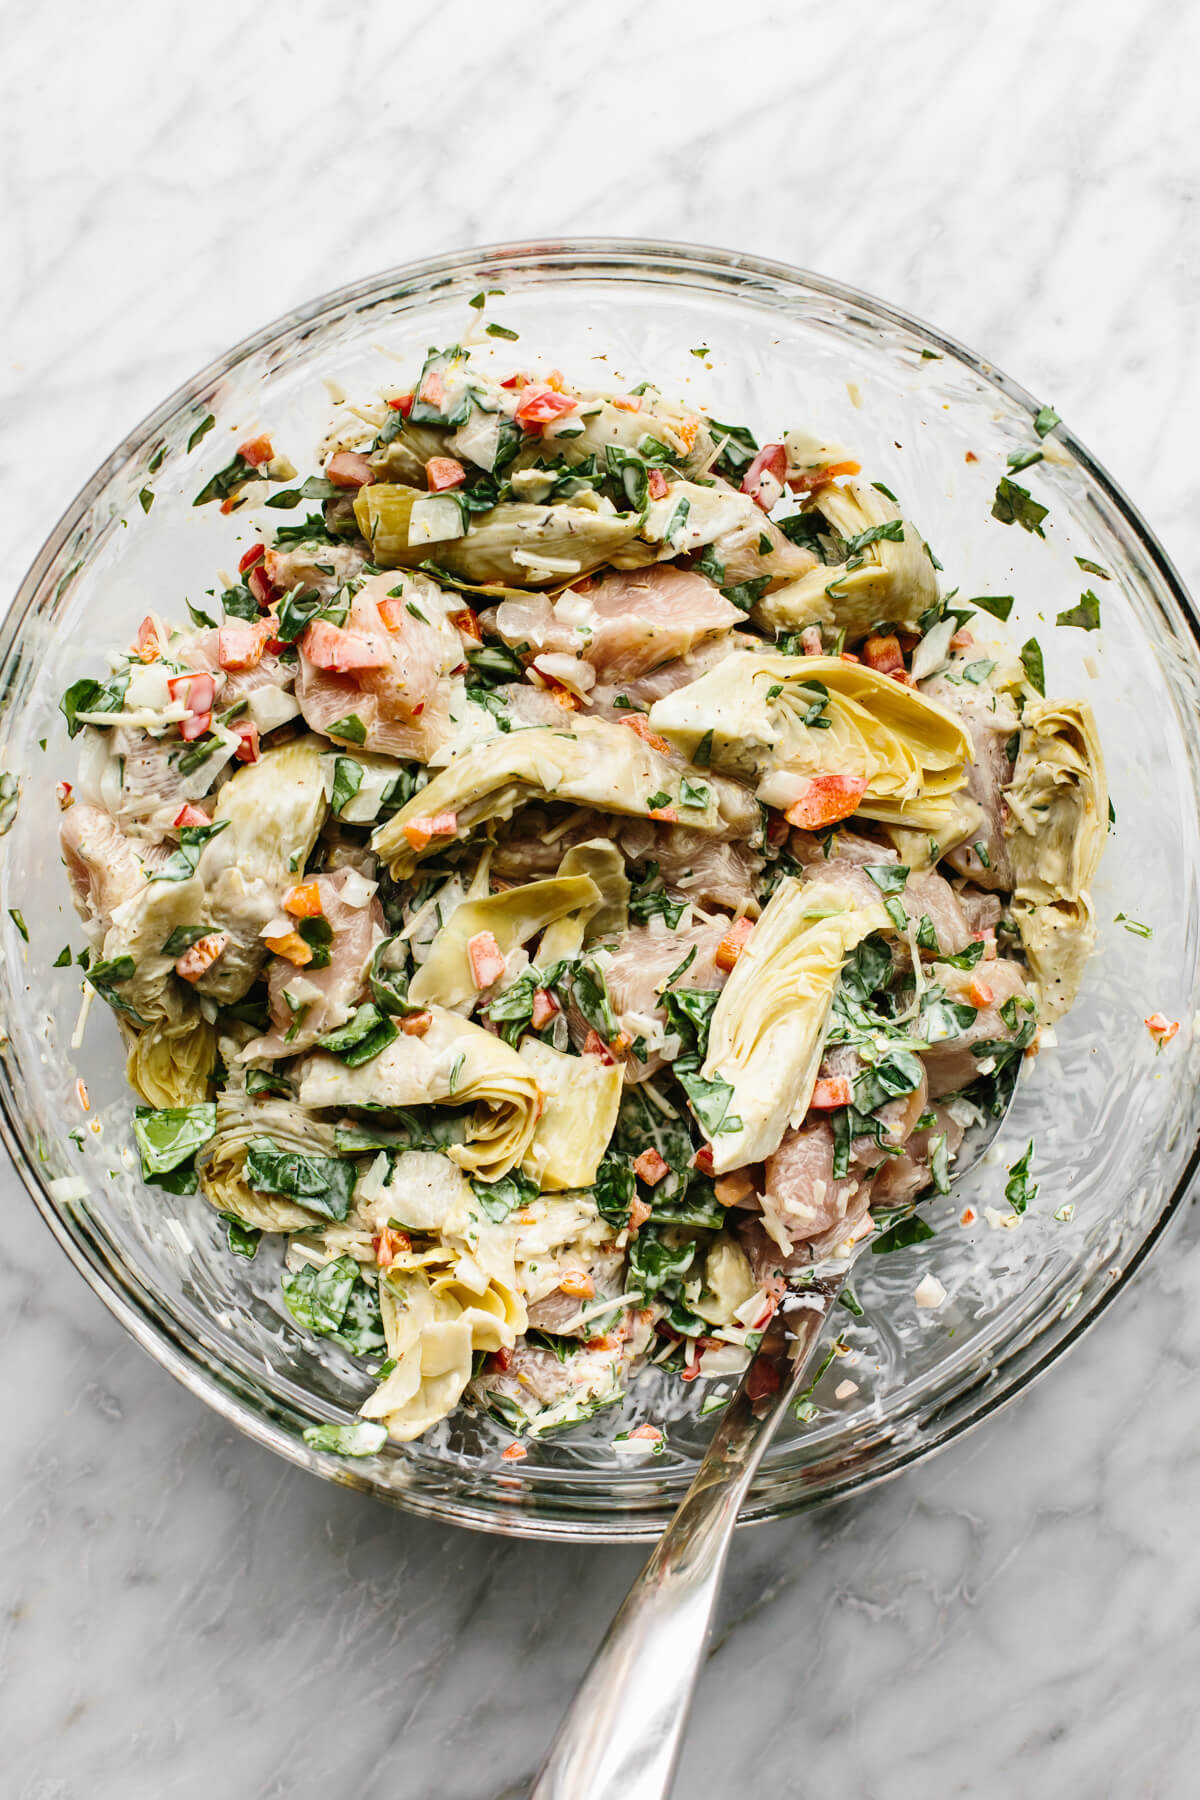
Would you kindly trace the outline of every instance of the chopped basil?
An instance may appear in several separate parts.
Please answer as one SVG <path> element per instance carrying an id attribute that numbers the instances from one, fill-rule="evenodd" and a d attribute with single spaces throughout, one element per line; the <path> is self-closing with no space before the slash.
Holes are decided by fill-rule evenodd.
<path id="1" fill-rule="evenodd" d="M 144 487 L 139 491 L 138 499 L 144 513 L 148 514 L 154 502 L 154 493 L 152 489 L 148 487 Z"/>
<path id="2" fill-rule="evenodd" d="M 64 948 L 54 960 L 52 966 L 56 968 L 69 967 L 72 961 L 72 954 L 69 945 Z"/>
<path id="3" fill-rule="evenodd" d="M 298 934 L 311 951 L 310 961 L 304 966 L 314 970 L 330 966 L 330 946 L 333 935 L 332 925 L 324 916 L 301 918 L 297 924 Z"/>
<path id="4" fill-rule="evenodd" d="M 324 501 L 344 497 L 346 490 L 322 477 L 309 477 L 298 487 L 281 490 L 267 498 L 264 503 L 269 509 L 291 510 L 303 499 L 317 499 Z"/>
<path id="5" fill-rule="evenodd" d="M 73 738 L 82 727 L 77 714 L 110 713 L 119 712 L 122 708 L 129 680 L 129 670 L 125 669 L 105 683 L 86 678 L 76 681 L 64 693 L 58 705 L 67 723 L 68 737 Z"/>
<path id="6" fill-rule="evenodd" d="M 226 829 L 231 821 L 227 819 L 201 826 L 184 826 L 179 829 L 179 847 L 158 870 L 154 871 L 148 878 L 152 881 L 181 881 L 189 879 L 195 873 L 203 846 Z"/>
<path id="7" fill-rule="evenodd" d="M 724 597 L 744 612 L 749 613 L 757 602 L 762 598 L 770 584 L 772 578 L 768 575 L 749 579 L 735 585 L 721 587 L 721 592 Z"/>
<path id="8" fill-rule="evenodd" d="M 949 1153 L 947 1135 L 943 1132 L 930 1137 L 928 1145 L 931 1177 L 936 1191 L 941 1194 L 948 1194 L 950 1187 L 949 1162 Z"/>
<path id="9" fill-rule="evenodd" d="M 845 546 L 846 560 L 855 557 L 868 547 L 878 541 L 902 542 L 904 538 L 904 520 L 897 519 L 874 525 L 848 539 Z"/>
<path id="10" fill-rule="evenodd" d="M 292 1198 L 307 1208 L 331 1219 L 342 1221 L 347 1217 L 351 1206 L 356 1176 L 355 1163 L 340 1158 L 281 1151 L 271 1138 L 265 1136 L 248 1141 L 243 1178 L 253 1191 Z"/>
<path id="11" fill-rule="evenodd" d="M 1037 413 L 1033 422 L 1035 430 L 1039 437 L 1044 438 L 1062 421 L 1060 417 L 1051 405 L 1043 405 Z"/>
<path id="12" fill-rule="evenodd" d="M 964 606 L 984 611 L 1004 621 L 1008 620 L 1014 604 L 1014 595 L 1005 596 L 975 596 L 963 602 Z"/>
<path id="13" fill-rule="evenodd" d="M 1094 575 L 1105 580 L 1111 580 L 1111 574 L 1100 565 L 1086 558 L 1076 556 L 1075 560 L 1079 568 L 1083 571 Z"/>
<path id="14" fill-rule="evenodd" d="M 998 482 L 994 498 L 991 517 L 1005 524 L 1019 523 L 1026 531 L 1044 538 L 1042 522 L 1048 515 L 1048 508 L 1033 499 L 1028 490 L 1004 477 Z"/>
<path id="15" fill-rule="evenodd" d="M 525 672 L 523 663 L 515 652 L 503 644 L 490 644 L 480 649 L 466 651 L 466 658 L 478 682 L 488 687 L 492 687 L 522 680 Z"/>
<path id="16" fill-rule="evenodd" d="M 216 1103 L 201 1103 L 196 1105 L 155 1110 L 138 1106 L 132 1124 L 140 1155 L 143 1177 L 148 1179 L 173 1170 L 189 1159 L 214 1136 L 216 1129 Z"/>
<path id="17" fill-rule="evenodd" d="M 347 1023 L 317 1039 L 318 1045 L 339 1057 L 348 1067 L 357 1068 L 372 1059 L 398 1037 L 398 1030 L 389 1017 L 373 1003 L 367 1003 L 357 1008 Z"/>
<path id="18" fill-rule="evenodd" d="M 873 1241 L 871 1246 L 873 1254 L 886 1254 L 924 1242 L 935 1237 L 936 1233 L 923 1218 L 914 1215 L 899 1221 Z"/>
<path id="19" fill-rule="evenodd" d="M 251 1226 L 236 1215 L 223 1211 L 220 1216 L 227 1224 L 227 1240 L 230 1251 L 247 1259 L 254 1259 L 262 1234 L 262 1230 Z"/>
<path id="20" fill-rule="evenodd" d="M 364 766 L 352 758 L 339 756 L 334 759 L 334 772 L 330 802 L 331 810 L 337 817 L 360 789 L 364 776 Z"/>
<path id="21" fill-rule="evenodd" d="M 355 1259 L 345 1254 L 319 1269 L 309 1265 L 282 1277 L 282 1287 L 287 1307 L 299 1324 L 322 1336 L 329 1336 L 357 1356 L 386 1347 L 376 1290 L 362 1279 Z"/>
<path id="22" fill-rule="evenodd" d="M 210 413 L 202 419 L 188 438 L 186 448 L 188 453 L 192 452 L 215 425 L 215 417 Z"/>
<path id="23" fill-rule="evenodd" d="M 725 565 L 718 560 L 712 545 L 706 545 L 696 562 L 695 569 L 719 587 L 724 583 L 726 572 Z"/>
<path id="24" fill-rule="evenodd" d="M 1016 1213 L 1023 1214 L 1037 1196 L 1039 1186 L 1031 1179 L 1031 1162 L 1033 1151 L 1033 1143 L 1031 1139 L 1023 1155 L 1009 1167 L 1009 1178 L 1005 1187 L 1005 1196 Z"/>
<path id="25" fill-rule="evenodd" d="M 9 908 L 9 915 L 18 931 L 25 942 L 29 943 L 29 933 L 21 911 L 14 908 Z"/>
<path id="26" fill-rule="evenodd" d="M 302 1437 L 310 1448 L 332 1454 L 353 1457 L 364 1457 L 376 1454 L 387 1441 L 387 1429 L 382 1423 L 363 1420 L 350 1424 L 325 1424 L 303 1428 Z"/>
<path id="27" fill-rule="evenodd" d="M 273 1070 L 257 1068 L 248 1068 L 245 1077 L 245 1093 L 250 1096 L 266 1093 L 287 1098 L 294 1098 L 294 1091 L 291 1084 L 285 1076 Z"/>
<path id="28" fill-rule="evenodd" d="M 851 1313 L 854 1317 L 861 1318 L 865 1316 L 865 1310 L 849 1288 L 843 1288 L 838 1297 L 838 1303 Z"/>
<path id="29" fill-rule="evenodd" d="M 735 1090 L 730 1084 L 719 1078 L 708 1080 L 695 1073 L 679 1073 L 678 1078 L 686 1093 L 693 1114 L 710 1139 L 722 1133 L 740 1130 L 743 1122 L 738 1118 L 729 1116 L 728 1109 Z"/>
<path id="30" fill-rule="evenodd" d="M 696 768 L 706 768 L 710 766 L 714 734 L 713 728 L 709 728 L 702 737 L 691 759 Z"/>
<path id="31" fill-rule="evenodd" d="M 256 600 L 244 583 L 239 583 L 230 588 L 223 590 L 221 597 L 225 617 L 239 618 L 245 622 L 255 622 L 262 616 L 260 608 Z"/>
<path id="32" fill-rule="evenodd" d="M 1044 452 L 1039 449 L 1029 447 L 1009 453 L 1006 458 L 1007 467 L 1014 473 L 1034 465 L 1044 459 Z"/>
<path id="33" fill-rule="evenodd" d="M 1028 682 L 1043 698 L 1045 694 L 1045 676 L 1043 652 L 1036 638 L 1031 638 L 1021 647 L 1020 657 Z"/>
<path id="34" fill-rule="evenodd" d="M 192 621 L 196 626 L 211 629 L 216 629 L 216 621 L 202 610 L 193 606 L 190 601 L 184 601 Z"/>
<path id="35" fill-rule="evenodd" d="M 538 1198 L 540 1191 L 538 1182 L 514 1169 L 507 1175 L 494 1182 L 488 1183 L 472 1178 L 469 1185 L 489 1219 L 497 1223 L 504 1222 L 514 1210 L 524 1207 Z"/>
<path id="36" fill-rule="evenodd" d="M 485 327 L 486 335 L 516 342 L 519 338 L 518 332 L 494 322 L 488 322 Z"/>
<path id="37" fill-rule="evenodd" d="M 181 926 L 174 928 L 161 947 L 161 954 L 175 958 L 182 956 L 190 947 L 211 933 L 212 928 L 206 924 L 195 926 Z"/>
<path id="38" fill-rule="evenodd" d="M 1079 603 L 1074 607 L 1058 613 L 1055 621 L 1059 626 L 1076 627 L 1087 631 L 1098 630 L 1101 624 L 1099 598 L 1090 588 L 1081 594 Z"/>
<path id="39" fill-rule="evenodd" d="M 209 480 L 193 500 L 193 506 L 200 506 L 214 501 L 227 499 L 250 480 L 259 479 L 257 467 L 236 453 L 232 460 Z"/>
<path id="40" fill-rule="evenodd" d="M 685 775 L 681 779 L 680 802 L 682 807 L 690 809 L 706 809 L 711 802 L 711 789 L 707 783 L 694 783 Z"/>
<path id="41" fill-rule="evenodd" d="M 644 924 L 653 916 L 663 917 L 671 930 L 676 930 L 687 903 L 683 901 L 675 902 L 670 899 L 658 877 L 658 862 L 651 862 L 646 865 L 646 872 L 641 881 L 632 888 L 628 905 L 629 917 Z"/>
<path id="42" fill-rule="evenodd" d="M 884 895 L 894 895 L 903 891 L 910 872 L 909 867 L 901 864 L 887 864 L 883 865 L 864 865 L 864 871 Z"/>
<path id="43" fill-rule="evenodd" d="M 130 980 L 137 970 L 132 957 L 126 955 L 110 960 L 102 960 L 90 965 L 82 960 L 89 954 L 86 950 L 80 954 L 79 962 L 87 969 L 89 982 L 94 989 L 112 1008 L 143 1028 L 149 1023 L 133 1007 L 114 992 L 114 986 Z"/>
<path id="44" fill-rule="evenodd" d="M 739 485 L 743 474 L 753 460 L 759 449 L 757 441 L 747 427 L 725 424 L 710 417 L 706 423 L 711 434 L 720 447 L 719 452 L 712 465 L 714 470 Z"/>
<path id="45" fill-rule="evenodd" d="M 978 940 L 972 942 L 960 952 L 953 954 L 939 954 L 938 960 L 945 965 L 962 970 L 969 970 L 974 968 L 982 958 L 986 947 L 984 941 Z"/>
<path id="46" fill-rule="evenodd" d="M 357 714 L 352 713 L 328 725 L 325 729 L 328 736 L 361 745 L 365 744 L 366 727 Z"/>
<path id="47" fill-rule="evenodd" d="M 635 1174 L 627 1160 L 607 1152 L 598 1167 L 593 1187 L 593 1196 L 599 1214 L 618 1231 L 629 1225 L 631 1205 L 637 1194 Z"/>
<path id="48" fill-rule="evenodd" d="M 645 804 L 648 811 L 662 810 L 670 806 L 672 802 L 670 794 L 661 790 L 646 797 Z"/>
<path id="49" fill-rule="evenodd" d="M 982 659 L 965 666 L 962 670 L 962 680 L 978 685 L 985 681 L 995 668 L 996 664 L 994 660 Z"/>
<path id="50" fill-rule="evenodd" d="M 1114 921 L 1122 923 L 1127 931 L 1142 938 L 1151 938 L 1154 930 L 1149 926 L 1133 919 L 1121 912 L 1116 915 Z"/>

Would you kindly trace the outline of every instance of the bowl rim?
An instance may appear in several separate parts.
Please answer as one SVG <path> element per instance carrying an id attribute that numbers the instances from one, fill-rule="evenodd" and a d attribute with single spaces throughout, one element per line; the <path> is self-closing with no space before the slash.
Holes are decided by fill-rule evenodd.
<path id="1" fill-rule="evenodd" d="M 1033 418 L 1040 405 L 1029 391 L 962 343 L 922 319 L 857 287 L 778 260 L 707 245 L 619 236 L 589 236 L 487 244 L 402 264 L 332 289 L 270 321 L 208 362 L 133 426 L 76 492 L 36 552 L 0 624 L 0 667 L 6 666 L 21 638 L 43 582 L 72 536 L 113 477 L 189 405 L 205 398 L 230 371 L 283 336 L 407 283 L 419 287 L 487 266 L 547 264 L 614 266 L 614 259 L 669 275 L 691 268 L 702 273 L 749 276 L 869 311 L 874 322 L 893 324 L 946 354 Z M 282 1403 L 275 1419 L 248 1401 L 239 1378 L 226 1368 L 220 1375 L 197 1338 L 160 1309 L 151 1307 L 118 1266 L 98 1252 L 91 1257 L 66 1227 L 45 1175 L 34 1163 L 23 1143 L 20 1106 L 7 1058 L 0 1058 L 0 1137 L 36 1209 L 78 1272 L 131 1337 L 173 1377 L 246 1435 L 300 1467 L 418 1515 L 503 1536 L 567 1542 L 614 1543 L 651 1542 L 662 1529 L 653 1517 L 617 1514 L 602 1523 L 582 1513 L 518 1511 L 483 1504 L 473 1496 L 444 1499 L 431 1491 L 378 1485 L 346 1459 L 312 1450 L 295 1429 L 284 1429 Z M 739 1524 L 761 1523 L 866 1492 L 943 1448 L 1016 1400 L 1091 1328 L 1128 1284 L 1182 1213 L 1200 1172 L 1200 1133 L 1169 1197 L 1115 1279 L 1080 1303 L 1070 1323 L 1014 1374 L 1003 1393 L 990 1393 L 987 1372 L 951 1396 L 959 1416 L 939 1424 L 934 1404 L 931 1435 L 893 1447 L 885 1466 L 866 1474 L 843 1472 L 820 1493 L 748 1502 Z M 1178 609 L 1200 651 L 1200 617 L 1171 558 L 1128 495 L 1066 425 L 1059 422 L 1057 437 L 1095 488 L 1105 495 Z"/>

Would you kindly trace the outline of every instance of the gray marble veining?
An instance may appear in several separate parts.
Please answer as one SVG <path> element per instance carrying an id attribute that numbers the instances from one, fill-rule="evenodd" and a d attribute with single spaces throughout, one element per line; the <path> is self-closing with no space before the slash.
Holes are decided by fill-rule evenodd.
<path id="1" fill-rule="evenodd" d="M 1200 576 L 1194 421 L 1200 408 L 1198 154 L 1191 75 L 1200 52 L 1200 13 L 1165 1 L 1074 0 L 1001 12 L 956 0 L 731 7 L 448 2 L 431 9 L 303 0 L 255 14 L 226 0 L 191 9 L 62 0 L 53 8 L 6 7 L 0 77 L 1 560 L 8 593 L 69 495 L 137 417 L 224 345 L 310 295 L 410 257 L 507 237 L 603 232 L 723 243 L 815 267 L 884 295 L 981 349 L 1057 407 L 1139 502 L 1195 588 Z M 289 1470 L 224 1427 L 139 1353 L 73 1274 L 6 1171 L 0 1290 L 0 1606 L 0 1767 L 13 1800 L 302 1800 L 336 1791 L 369 1800 L 517 1800 L 640 1552 L 510 1544 L 410 1520 Z M 890 1800 L 1191 1796 L 1197 1791 L 1200 1556 L 1194 1524 L 1200 1457 L 1200 1269 L 1187 1220 L 1082 1346 L 1042 1384 L 965 1442 L 861 1502 L 741 1536 L 677 1788 L 702 1800 L 736 1791 Z"/>

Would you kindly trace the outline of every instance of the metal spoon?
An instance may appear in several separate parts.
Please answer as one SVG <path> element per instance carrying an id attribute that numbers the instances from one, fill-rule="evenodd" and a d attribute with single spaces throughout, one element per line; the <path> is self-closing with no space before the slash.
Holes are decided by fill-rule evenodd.
<path id="1" fill-rule="evenodd" d="M 610 1626 L 560 1727 L 530 1795 L 530 1800 L 666 1800 L 676 1764 L 695 1683 L 706 1652 L 712 1614 L 739 1511 L 770 1439 L 801 1390 L 852 1262 L 848 1258 L 841 1267 L 797 1288 L 781 1312 L 784 1329 L 761 1347 L 721 1416 L 691 1486 Z M 1003 1125 L 1007 1106 L 1000 1115 L 973 1126 L 965 1136 L 955 1163 L 956 1180 L 979 1162 Z"/>

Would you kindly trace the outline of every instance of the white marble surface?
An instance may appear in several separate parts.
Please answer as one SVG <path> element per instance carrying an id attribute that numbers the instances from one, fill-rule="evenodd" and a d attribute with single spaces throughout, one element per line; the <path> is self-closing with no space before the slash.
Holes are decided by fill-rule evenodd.
<path id="1" fill-rule="evenodd" d="M 4 8 L 0 73 L 3 365 L 0 375 L 0 586 L 8 593 L 69 494 L 134 420 L 214 352 L 307 296 L 413 256 L 509 237 L 622 232 L 727 244 L 809 265 L 889 297 L 974 345 L 1056 405 L 1149 514 L 1195 590 L 1200 584 L 1194 421 L 1200 409 L 1198 177 L 1194 98 L 1200 14 L 1171 0 L 1071 0 L 999 10 L 963 0 L 756 5 L 383 4 L 173 7 L 61 1 Z M 639 1557 L 637 1552 L 507 1544 L 408 1520 L 286 1468 L 212 1419 L 130 1344 L 66 1264 L 6 1170 L 0 1289 L 1 1788 L 16 1800 L 306 1800 L 335 1791 L 365 1800 L 515 1800 Z M 1178 1238 L 1049 1381 L 965 1442 L 863 1502 L 741 1537 L 677 1792 L 703 1799 L 733 1791 L 873 1800 L 1195 1795 L 1198 1752 L 1200 1263 Z"/>

